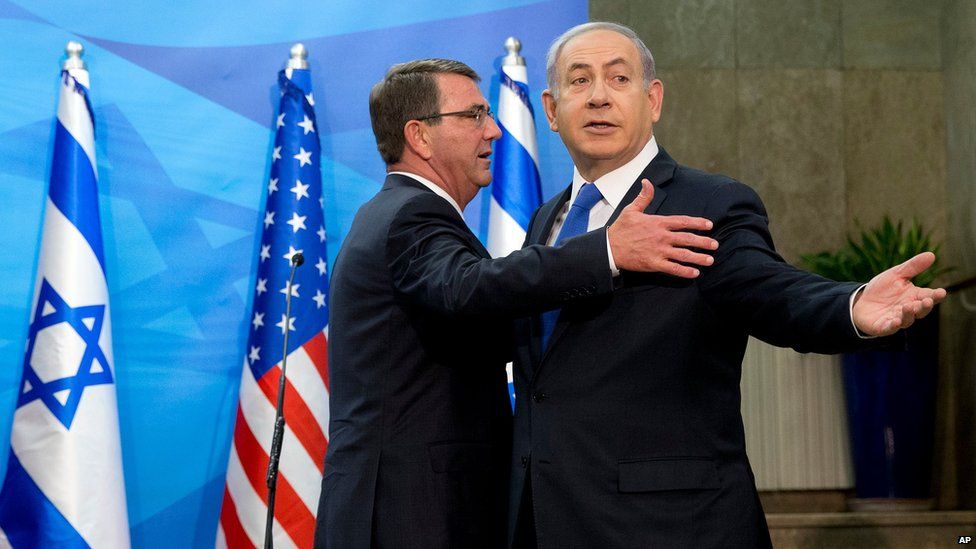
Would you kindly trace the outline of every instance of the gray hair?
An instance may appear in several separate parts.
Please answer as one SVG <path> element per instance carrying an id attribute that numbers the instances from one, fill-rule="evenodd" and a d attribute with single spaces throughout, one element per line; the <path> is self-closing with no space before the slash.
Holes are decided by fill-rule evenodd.
<path id="1" fill-rule="evenodd" d="M 378 150 L 385 163 L 390 166 L 401 160 L 405 144 L 404 128 L 408 121 L 437 114 L 441 99 L 436 76 L 440 74 L 456 74 L 467 77 L 476 82 L 481 80 L 475 71 L 462 62 L 448 59 L 421 59 L 392 66 L 382 80 L 372 87 L 369 99 L 369 109 L 372 127 Z M 427 123 L 432 126 L 440 123 L 439 118 L 433 118 Z"/>
<path id="2" fill-rule="evenodd" d="M 566 31 L 552 42 L 546 57 L 546 70 L 547 86 L 553 95 L 558 95 L 558 89 L 556 77 L 556 63 L 565 45 L 572 39 L 589 32 L 600 30 L 605 30 L 615 32 L 629 39 L 635 46 L 639 54 L 643 71 L 643 82 L 646 89 L 656 77 L 655 63 L 651 52 L 635 31 L 623 25 L 610 22 L 590 22 L 578 25 Z"/>

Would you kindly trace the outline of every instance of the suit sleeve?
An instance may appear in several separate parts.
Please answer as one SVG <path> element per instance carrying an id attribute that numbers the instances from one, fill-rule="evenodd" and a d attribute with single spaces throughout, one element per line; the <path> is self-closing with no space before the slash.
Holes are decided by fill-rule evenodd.
<path id="1" fill-rule="evenodd" d="M 703 272 L 699 285 L 707 301 L 733 321 L 739 323 L 752 335 L 774 345 L 793 348 L 801 352 L 838 353 L 878 345 L 858 338 L 849 313 L 849 298 L 860 284 L 835 282 L 791 266 L 776 253 L 769 230 L 766 211 L 758 195 L 747 186 L 730 180 L 721 185 L 708 201 L 704 215 L 713 221 L 715 226 L 713 235 L 719 242 L 714 265 Z"/>
<path id="2" fill-rule="evenodd" d="M 391 224 L 387 242 L 387 259 L 395 291 L 405 299 L 432 312 L 445 315 L 486 315 L 516 317 L 540 313 L 579 298 L 608 293 L 612 290 L 612 278 L 608 264 L 605 228 L 567 240 L 561 247 L 529 246 L 502 258 L 486 259 L 473 248 L 470 232 L 446 202 L 432 193 L 424 193 L 413 198 L 400 209 Z"/>

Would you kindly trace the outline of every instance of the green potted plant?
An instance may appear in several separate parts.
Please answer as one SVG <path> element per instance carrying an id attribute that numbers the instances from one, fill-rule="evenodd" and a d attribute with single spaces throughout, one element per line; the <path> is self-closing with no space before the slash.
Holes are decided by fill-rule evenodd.
<path id="1" fill-rule="evenodd" d="M 851 506 L 856 509 L 926 508 L 931 505 L 931 489 L 936 378 L 938 363 L 938 310 L 907 329 L 905 350 L 875 350 L 846 354 L 842 362 L 856 484 L 856 497 Z M 860 227 L 856 238 L 849 237 L 841 250 L 801 256 L 802 263 L 811 271 L 833 280 L 866 282 L 881 272 L 925 251 L 936 252 L 936 262 L 912 281 L 918 286 L 930 286 L 935 279 L 949 270 L 939 265 L 939 244 L 933 245 L 931 235 L 915 220 L 907 229 L 901 221 L 894 223 L 886 214 L 879 226 L 866 229 Z"/>

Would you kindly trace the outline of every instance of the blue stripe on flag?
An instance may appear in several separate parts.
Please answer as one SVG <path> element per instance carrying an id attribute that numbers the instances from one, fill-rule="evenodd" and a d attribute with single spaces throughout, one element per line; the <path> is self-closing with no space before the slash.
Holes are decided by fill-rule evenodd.
<path id="1" fill-rule="evenodd" d="M 510 132 L 499 123 L 503 135 L 495 144 L 495 181 L 505 183 L 492 185 L 492 195 L 498 203 L 520 226 L 523 230 L 527 230 L 533 211 L 541 202 L 541 192 L 539 186 L 540 177 L 536 164 L 523 145 L 514 138 Z"/>
<path id="2" fill-rule="evenodd" d="M 11 451 L 8 463 L 2 498 L 0 498 L 0 525 L 13 547 L 36 547 L 89 548 L 85 541 L 48 499 L 23 467 L 15 454 Z"/>
<path id="3" fill-rule="evenodd" d="M 534 112 L 529 97 L 529 92 L 527 84 L 513 80 L 508 74 L 501 70 L 500 75 L 500 84 L 510 89 L 521 101 L 528 110 L 532 118 L 534 119 Z"/>
<path id="4" fill-rule="evenodd" d="M 49 197 L 67 219 L 73 223 L 88 242 L 104 271 L 105 266 L 102 237 L 99 218 L 97 184 L 94 168 L 84 150 L 63 125 L 57 121 Z"/>

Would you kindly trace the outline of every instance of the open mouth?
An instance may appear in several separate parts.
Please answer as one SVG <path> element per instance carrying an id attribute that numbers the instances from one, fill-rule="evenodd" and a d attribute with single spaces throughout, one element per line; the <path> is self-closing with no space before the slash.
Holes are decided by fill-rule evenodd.
<path id="1" fill-rule="evenodd" d="M 492 153 L 491 151 L 487 151 L 478 155 L 479 159 L 480 158 L 488 160 Z"/>

